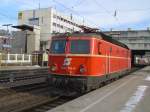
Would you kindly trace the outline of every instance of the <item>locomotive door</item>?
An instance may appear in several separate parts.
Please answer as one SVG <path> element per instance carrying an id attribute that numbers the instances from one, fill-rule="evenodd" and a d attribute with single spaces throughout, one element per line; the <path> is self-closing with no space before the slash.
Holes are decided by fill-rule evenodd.
<path id="1" fill-rule="evenodd" d="M 102 71 L 99 72 L 104 72 L 105 75 L 107 73 L 106 62 L 108 61 L 103 60 L 101 64 L 102 66 L 101 67 Z M 102 54 L 102 49 L 103 47 L 101 42 L 99 40 L 98 45 L 98 55 L 102 55 L 103 53 Z M 106 57 L 103 58 L 106 59 Z"/>
<path id="2" fill-rule="evenodd" d="M 103 55 L 104 57 L 103 58 L 104 60 L 102 64 L 102 70 L 103 68 L 102 72 L 103 70 L 105 75 L 106 73 L 106 78 L 108 73 L 109 75 L 109 71 L 110 67 L 109 69 L 110 62 L 109 53 L 108 51 L 110 51 L 109 48 L 108 48 L 99 41 L 98 44 L 98 53 L 99 55 Z M 104 54 L 102 53 L 104 50 L 105 53 Z M 103 48 L 103 49 L 102 50 L 102 48 Z"/>
<path id="3" fill-rule="evenodd" d="M 108 52 L 106 55 L 106 62 L 107 60 L 106 65 L 106 74 L 107 76 L 110 72 L 110 54 Z"/>
<path id="4" fill-rule="evenodd" d="M 106 58 L 106 77 L 109 77 L 109 75 L 107 75 L 111 73 L 111 57 L 112 47 L 110 47 L 107 49 Z"/>

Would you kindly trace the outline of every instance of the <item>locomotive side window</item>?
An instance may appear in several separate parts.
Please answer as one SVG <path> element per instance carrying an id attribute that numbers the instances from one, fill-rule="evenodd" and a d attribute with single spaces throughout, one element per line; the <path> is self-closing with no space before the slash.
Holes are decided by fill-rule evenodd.
<path id="1" fill-rule="evenodd" d="M 51 44 L 50 52 L 53 53 L 65 53 L 66 40 L 53 40 Z"/>
<path id="2" fill-rule="evenodd" d="M 101 52 L 101 43 L 99 41 L 98 46 L 98 53 L 100 56 Z"/>
<path id="3" fill-rule="evenodd" d="M 89 54 L 90 52 L 90 41 L 88 40 L 71 40 L 71 42 L 70 53 L 75 54 Z"/>

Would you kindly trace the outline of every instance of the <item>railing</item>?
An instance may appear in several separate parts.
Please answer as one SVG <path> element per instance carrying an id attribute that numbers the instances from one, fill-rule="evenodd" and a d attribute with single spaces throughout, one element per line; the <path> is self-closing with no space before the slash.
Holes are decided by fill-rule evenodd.
<path id="1" fill-rule="evenodd" d="M 16 64 L 32 64 L 32 62 L 31 55 L 21 54 L 4 54 L 0 53 L 0 65 Z"/>

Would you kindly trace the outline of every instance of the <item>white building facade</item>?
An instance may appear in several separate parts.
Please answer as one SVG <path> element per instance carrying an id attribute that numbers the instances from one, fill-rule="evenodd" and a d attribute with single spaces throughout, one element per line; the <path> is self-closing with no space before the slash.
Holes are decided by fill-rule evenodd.
<path id="1" fill-rule="evenodd" d="M 78 26 L 82 24 L 83 23 L 76 20 L 71 16 L 73 15 L 67 16 L 59 12 L 52 8 L 41 8 L 43 9 L 30 10 L 20 11 L 18 14 L 18 25 L 26 24 L 27 25 L 36 25 L 40 27 L 40 40 L 43 45 L 44 49 L 49 47 L 50 39 L 53 33 L 61 33 L 68 32 L 79 31 L 81 30 Z"/>

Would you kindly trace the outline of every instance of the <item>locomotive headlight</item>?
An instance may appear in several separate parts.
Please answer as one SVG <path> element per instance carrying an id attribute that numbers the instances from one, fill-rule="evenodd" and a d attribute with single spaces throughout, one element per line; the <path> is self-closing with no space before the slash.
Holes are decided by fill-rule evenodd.
<path id="1" fill-rule="evenodd" d="M 86 69 L 84 65 L 80 65 L 80 73 L 85 73 L 86 71 Z"/>
<path id="2" fill-rule="evenodd" d="M 56 72 L 57 68 L 56 64 L 55 64 L 51 66 L 50 69 L 50 70 L 54 72 L 55 70 Z"/>

